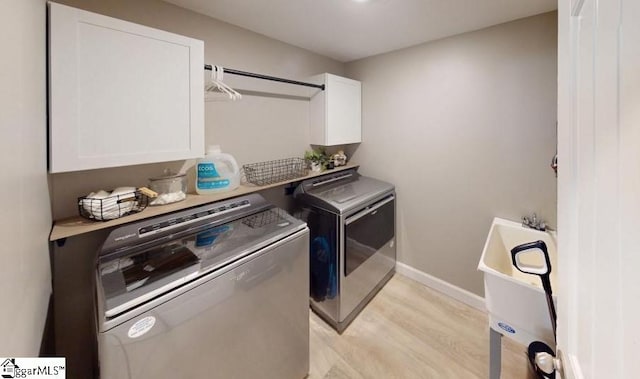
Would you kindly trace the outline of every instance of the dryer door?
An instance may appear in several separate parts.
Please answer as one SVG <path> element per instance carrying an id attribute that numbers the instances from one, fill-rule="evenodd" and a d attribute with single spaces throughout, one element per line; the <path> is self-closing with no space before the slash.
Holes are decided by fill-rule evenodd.
<path id="1" fill-rule="evenodd" d="M 395 196 L 391 195 L 362 209 L 346 219 L 344 223 L 343 258 L 341 264 L 341 293 L 342 297 L 340 311 L 342 321 L 350 314 L 395 266 L 396 255 L 395 242 Z"/>

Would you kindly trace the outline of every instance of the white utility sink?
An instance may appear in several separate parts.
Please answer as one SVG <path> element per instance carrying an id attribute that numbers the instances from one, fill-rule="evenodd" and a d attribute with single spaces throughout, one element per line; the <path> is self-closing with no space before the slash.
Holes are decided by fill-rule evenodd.
<path id="1" fill-rule="evenodd" d="M 519 223 L 494 217 L 478 267 L 484 274 L 485 298 L 486 306 L 490 316 L 490 326 L 492 330 L 526 345 L 533 341 L 542 341 L 551 346 L 555 346 L 555 342 L 545 294 L 539 276 L 522 273 L 512 265 L 511 254 L 511 249 L 521 244 L 541 240 L 546 244 L 551 264 L 550 282 L 555 290 L 557 267 L 557 251 L 555 234 L 539 231 L 524 227 Z M 543 262 L 529 261 L 527 265 L 542 265 Z M 528 259 L 541 258 L 538 256 L 533 256 Z"/>

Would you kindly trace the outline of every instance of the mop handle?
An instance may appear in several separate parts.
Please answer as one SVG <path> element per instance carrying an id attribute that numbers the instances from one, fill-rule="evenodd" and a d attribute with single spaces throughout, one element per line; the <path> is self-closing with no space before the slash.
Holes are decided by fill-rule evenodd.
<path id="1" fill-rule="evenodd" d="M 517 246 L 511 249 L 511 256 L 513 265 L 521 272 L 528 274 L 538 275 L 541 279 L 546 298 L 554 336 L 556 340 L 556 328 L 557 316 L 554 302 L 552 296 L 552 291 L 550 279 L 550 275 L 552 268 L 546 245 L 542 240 L 526 243 Z M 545 263 L 542 267 L 530 266 L 525 264 L 521 264 L 517 256 L 518 254 L 531 249 L 539 249 L 543 254 Z"/>
<path id="2" fill-rule="evenodd" d="M 557 338 L 556 333 L 557 325 L 556 327 L 557 321 L 557 316 L 554 302 L 553 301 L 551 286 L 549 274 L 541 275 L 542 282 L 544 290 L 545 290 L 546 298 L 554 336 L 554 340 L 558 339 Z"/>

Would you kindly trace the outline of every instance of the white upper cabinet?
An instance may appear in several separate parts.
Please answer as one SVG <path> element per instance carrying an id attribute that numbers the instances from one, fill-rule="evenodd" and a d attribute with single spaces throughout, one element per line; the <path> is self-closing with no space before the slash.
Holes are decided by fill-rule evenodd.
<path id="1" fill-rule="evenodd" d="M 204 46 L 202 41 L 54 3 L 49 3 L 49 168 L 52 173 L 196 158 L 204 155 L 204 58 Z"/>
<path id="2" fill-rule="evenodd" d="M 310 136 L 312 145 L 331 146 L 361 142 L 361 83 L 358 81 L 330 74 L 322 74 L 311 79 L 314 83 L 325 84 L 325 90 L 317 93 L 310 99 L 310 119 L 311 129 Z"/>

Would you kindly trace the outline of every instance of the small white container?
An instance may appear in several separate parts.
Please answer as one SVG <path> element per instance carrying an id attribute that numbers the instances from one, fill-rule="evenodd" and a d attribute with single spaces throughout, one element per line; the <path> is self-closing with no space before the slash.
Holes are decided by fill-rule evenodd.
<path id="1" fill-rule="evenodd" d="M 197 160 L 196 167 L 196 181 L 195 186 L 197 194 L 204 195 L 235 190 L 240 185 L 240 169 L 234 157 L 229 154 L 222 153 L 219 145 L 213 145 L 208 147 L 205 157 Z"/>
<path id="2" fill-rule="evenodd" d="M 152 178 L 149 179 L 149 188 L 158 193 L 158 197 L 154 198 L 150 203 L 150 205 L 161 205 L 168 204 L 184 200 L 186 197 L 187 183 L 185 174 L 175 174 L 165 169 L 163 176 Z"/>
<path id="3" fill-rule="evenodd" d="M 553 332 L 545 294 L 539 276 L 522 273 L 513 266 L 510 253 L 512 248 L 524 243 L 542 240 L 547 246 L 552 268 L 550 276 L 552 288 L 555 288 L 557 265 L 556 240 L 553 234 L 523 227 L 520 223 L 498 218 L 494 218 L 478 267 L 484 274 L 485 298 L 486 306 L 489 313 L 490 327 L 501 334 L 517 341 L 526 346 L 533 341 L 542 341 L 551 346 L 555 345 Z"/>

